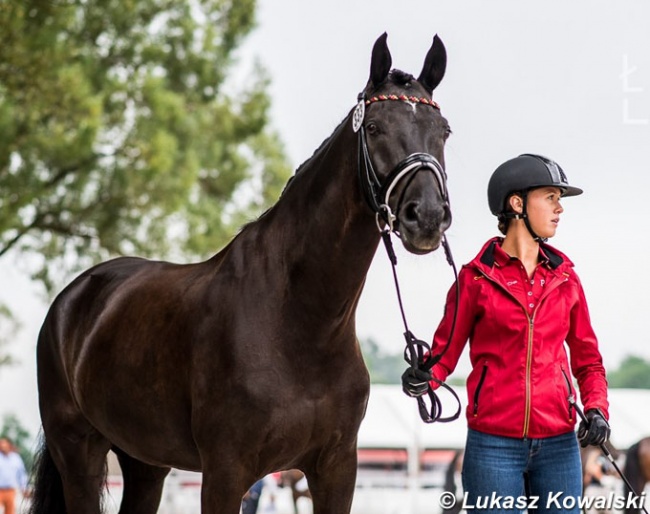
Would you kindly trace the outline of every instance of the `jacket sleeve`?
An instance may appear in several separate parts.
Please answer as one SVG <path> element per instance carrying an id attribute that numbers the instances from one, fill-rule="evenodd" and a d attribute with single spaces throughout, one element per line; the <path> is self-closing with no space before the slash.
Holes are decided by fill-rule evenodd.
<path id="1" fill-rule="evenodd" d="M 570 326 L 566 341 L 569 346 L 572 372 L 577 380 L 581 398 L 585 411 L 594 408 L 600 408 L 607 419 L 609 418 L 608 409 L 606 373 L 602 362 L 602 358 L 598 346 L 598 340 L 592 327 L 586 299 L 582 286 L 578 277 L 574 274 L 572 278 L 576 291 L 575 300 L 570 307 Z"/>
<path id="2" fill-rule="evenodd" d="M 459 275 L 459 288 L 460 293 L 455 323 L 454 318 L 456 307 L 457 290 L 455 282 L 448 291 L 443 317 L 433 337 L 432 350 L 433 355 L 439 355 L 442 351 L 444 353 L 440 360 L 431 370 L 433 377 L 443 382 L 454 371 L 473 328 L 476 310 L 476 304 L 475 300 L 476 290 L 474 277 L 475 272 L 464 266 Z M 432 380 L 431 385 L 434 389 L 440 385 Z M 453 339 L 449 339 L 451 333 Z"/>

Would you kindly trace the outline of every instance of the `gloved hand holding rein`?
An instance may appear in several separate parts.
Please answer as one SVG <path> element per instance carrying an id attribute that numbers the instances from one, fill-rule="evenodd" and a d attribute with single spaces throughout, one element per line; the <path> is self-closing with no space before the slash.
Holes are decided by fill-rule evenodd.
<path id="1" fill-rule="evenodd" d="M 587 424 L 584 420 L 580 422 L 578 432 L 578 439 L 582 447 L 584 448 L 590 445 L 597 446 L 604 444 L 608 441 L 611 433 L 610 427 L 600 409 L 589 409 L 585 414 L 588 421 Z"/>
<path id="2" fill-rule="evenodd" d="M 432 380 L 432 376 L 430 372 L 420 369 L 408 367 L 402 375 L 401 379 L 404 393 L 411 397 L 415 397 L 416 398 L 422 396 L 428 392 L 429 381 Z"/>

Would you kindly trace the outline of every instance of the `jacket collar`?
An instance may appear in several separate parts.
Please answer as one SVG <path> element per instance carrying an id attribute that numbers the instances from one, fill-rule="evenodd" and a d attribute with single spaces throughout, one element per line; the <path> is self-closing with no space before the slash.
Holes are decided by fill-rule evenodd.
<path id="1" fill-rule="evenodd" d="M 566 256 L 556 249 L 545 243 L 540 243 L 540 252 L 547 258 L 549 267 L 554 270 L 555 270 L 565 263 L 569 266 L 573 266 L 571 262 Z M 499 255 L 495 255 L 495 249 L 504 239 L 500 237 L 495 237 L 486 243 L 477 257 L 481 263 L 490 268 L 493 267 Z"/>

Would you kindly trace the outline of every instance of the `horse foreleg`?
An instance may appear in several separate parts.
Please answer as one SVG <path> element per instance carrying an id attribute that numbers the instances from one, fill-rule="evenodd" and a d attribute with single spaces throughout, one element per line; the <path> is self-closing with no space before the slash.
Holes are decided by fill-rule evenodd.
<path id="1" fill-rule="evenodd" d="M 119 511 L 119 514 L 154 514 L 158 511 L 165 478 L 172 468 L 149 465 L 130 456 L 118 448 L 112 447 L 116 454 L 122 471 L 124 482 L 124 489 Z"/>
<path id="2" fill-rule="evenodd" d="M 338 452 L 335 458 L 320 459 L 327 463 L 320 462 L 314 466 L 304 470 L 306 475 L 313 504 L 313 514 L 350 514 L 355 487 L 357 464 L 356 451 L 344 453 Z"/>
<path id="3" fill-rule="evenodd" d="M 238 467 L 231 467 L 220 464 L 216 467 L 204 462 L 203 469 L 201 495 L 201 514 L 211 514 L 215 513 L 224 514 L 239 514 L 242 503 L 242 499 L 247 490 L 255 481 L 254 477 L 244 478 Z"/>

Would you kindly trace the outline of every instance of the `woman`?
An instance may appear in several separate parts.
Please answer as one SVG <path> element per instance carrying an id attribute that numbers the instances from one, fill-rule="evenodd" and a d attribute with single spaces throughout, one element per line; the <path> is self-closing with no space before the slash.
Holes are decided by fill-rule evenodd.
<path id="1" fill-rule="evenodd" d="M 575 376 L 589 424 L 581 423 L 577 437 L 583 446 L 602 444 L 609 438 L 607 384 L 597 340 L 591 325 L 583 289 L 570 260 L 562 253 L 544 242 L 555 234 L 563 209 L 560 198 L 582 194 L 582 190 L 569 185 L 563 171 L 555 162 L 539 155 L 525 154 L 505 162 L 494 171 L 488 186 L 489 205 L 504 236 L 488 240 L 475 259 L 461 269 L 459 276 L 460 295 L 455 332 L 447 350 L 431 371 L 433 388 L 453 371 L 468 339 L 472 369 L 467 381 L 468 403 L 467 411 L 468 433 L 462 474 L 467 509 L 485 512 L 522 511 L 526 508 L 547 511 L 580 512 L 577 500 L 583 488 L 578 442 L 574 432 L 576 413 L 568 401 L 575 393 L 571 374 Z M 448 295 L 444 316 L 434 336 L 432 354 L 439 354 L 447 343 L 453 321 L 457 290 L 453 286 Z M 412 397 L 426 393 L 430 376 L 425 370 L 409 370 L 403 376 L 404 391 Z M 569 347 L 570 360 L 564 346 L 565 341 Z"/>

